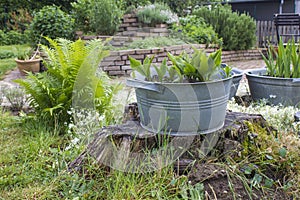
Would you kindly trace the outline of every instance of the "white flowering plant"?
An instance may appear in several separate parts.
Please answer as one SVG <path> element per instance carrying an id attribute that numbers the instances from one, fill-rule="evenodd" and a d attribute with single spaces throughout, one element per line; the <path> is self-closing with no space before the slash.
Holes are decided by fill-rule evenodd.
<path id="1" fill-rule="evenodd" d="M 296 122 L 294 119 L 294 114 L 300 110 L 299 108 L 291 106 L 285 107 L 281 105 L 272 106 L 268 105 L 267 106 L 267 101 L 265 100 L 260 101 L 259 103 L 251 104 L 247 107 L 240 105 L 239 105 L 233 100 L 232 100 L 228 102 L 228 109 L 235 112 L 241 112 L 253 114 L 261 114 L 267 121 L 270 124 L 275 128 L 280 131 L 289 132 L 298 132 L 300 129 L 300 122 Z"/>
<path id="2" fill-rule="evenodd" d="M 168 24 L 178 23 L 179 19 L 176 13 L 172 12 L 168 5 L 161 3 L 153 3 L 155 4 L 150 4 L 143 7 L 138 7 L 137 12 L 137 16 L 140 22 L 142 22 L 151 26 L 155 26 L 157 24 L 167 23 Z"/>

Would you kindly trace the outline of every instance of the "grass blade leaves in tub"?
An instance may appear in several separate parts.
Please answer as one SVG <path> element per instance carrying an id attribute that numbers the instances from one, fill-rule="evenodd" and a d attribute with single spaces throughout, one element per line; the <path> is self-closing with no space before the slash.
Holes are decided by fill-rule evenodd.
<path id="1" fill-rule="evenodd" d="M 267 74 L 270 76 L 276 76 L 275 71 L 276 71 L 275 69 L 275 65 L 274 54 L 276 59 L 277 55 L 277 52 L 271 44 L 267 51 L 268 59 L 262 52 L 261 54 L 264 61 L 266 65 L 267 69 Z"/>
<path id="2" fill-rule="evenodd" d="M 295 42 L 292 42 L 291 47 L 291 52 L 292 68 L 292 78 L 299 78 L 300 76 L 300 60 L 299 49 L 300 41 L 298 45 L 295 44 Z"/>

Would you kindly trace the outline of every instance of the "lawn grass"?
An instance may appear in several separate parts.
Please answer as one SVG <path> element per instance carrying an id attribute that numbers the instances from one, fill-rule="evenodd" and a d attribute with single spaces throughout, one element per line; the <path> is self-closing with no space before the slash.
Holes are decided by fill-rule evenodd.
<path id="1" fill-rule="evenodd" d="M 11 45 L 7 46 L 0 46 L 0 54 L 4 55 L 8 54 L 10 55 L 9 57 L 4 59 L 0 59 L 0 80 L 3 79 L 4 75 L 9 71 L 15 68 L 16 68 L 16 64 L 14 60 L 17 55 L 17 50 L 22 51 L 23 51 L 27 48 L 31 46 L 28 45 Z M 0 56 L 3 57 L 5 56 Z"/>
<path id="2" fill-rule="evenodd" d="M 110 170 L 95 163 L 92 158 L 88 159 L 82 170 L 86 173 L 70 173 L 67 169 L 67 164 L 78 156 L 83 149 L 83 146 L 78 147 L 67 150 L 65 148 L 69 142 L 70 135 L 63 137 L 45 129 L 43 126 L 21 117 L 15 117 L 0 111 L 0 199 L 106 199 L 187 199 L 182 197 L 190 192 L 194 188 L 188 182 L 186 176 L 177 176 L 171 166 L 156 172 L 152 172 L 140 174 L 128 173 L 115 170 Z"/>
<path id="3" fill-rule="evenodd" d="M 15 63 L 14 58 L 10 58 L 6 59 L 1 59 L 0 62 L 0 80 L 3 79 L 5 74 L 11 70 L 15 68 L 16 68 L 16 61 Z"/>

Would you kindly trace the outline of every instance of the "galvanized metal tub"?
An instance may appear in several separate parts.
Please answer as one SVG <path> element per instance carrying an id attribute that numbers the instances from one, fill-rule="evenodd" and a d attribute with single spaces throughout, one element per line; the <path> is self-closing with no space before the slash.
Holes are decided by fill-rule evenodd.
<path id="1" fill-rule="evenodd" d="M 228 99 L 232 82 L 232 77 L 224 79 L 210 82 L 184 83 L 157 83 L 144 81 L 136 79 L 127 79 L 127 85 L 135 88 L 137 100 L 140 116 L 141 126 L 149 131 L 157 133 L 164 133 L 181 136 L 204 134 L 210 133 L 218 130 L 222 128 L 224 124 Z"/>
<path id="2" fill-rule="evenodd" d="M 236 96 L 236 93 L 238 89 L 240 82 L 240 81 L 242 78 L 244 73 L 243 71 L 236 68 L 233 68 L 232 71 L 233 78 L 232 79 L 232 84 L 231 86 L 229 98 L 231 99 L 232 97 Z"/>
<path id="3" fill-rule="evenodd" d="M 266 99 L 270 104 L 276 105 L 281 104 L 285 106 L 299 106 L 300 100 L 300 78 L 281 78 L 266 76 L 266 69 L 264 68 L 262 69 L 257 69 L 246 72 L 246 75 L 251 95 L 254 100 Z"/>

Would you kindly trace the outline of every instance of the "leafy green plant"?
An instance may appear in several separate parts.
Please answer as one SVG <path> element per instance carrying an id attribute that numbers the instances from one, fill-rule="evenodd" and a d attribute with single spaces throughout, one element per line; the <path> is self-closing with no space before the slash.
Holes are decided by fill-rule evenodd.
<path id="1" fill-rule="evenodd" d="M 9 31 L 5 32 L 1 30 L 0 31 L 0 45 L 9 45 L 20 44 L 24 44 L 29 43 L 29 31 L 24 31 L 24 33 L 22 33 L 15 31 Z"/>
<path id="2" fill-rule="evenodd" d="M 180 32 L 184 35 L 190 38 L 194 42 L 201 44 L 206 44 L 207 46 L 210 44 L 215 44 L 219 46 L 221 46 L 222 42 L 219 38 L 218 40 L 218 34 L 214 31 L 212 27 L 206 24 L 203 18 L 195 16 L 196 15 L 188 15 L 187 17 L 181 18 L 180 17 L 179 23 L 180 21 L 180 25 L 174 24 L 173 28 L 176 32 Z"/>
<path id="3" fill-rule="evenodd" d="M 22 33 L 28 28 L 32 20 L 32 17 L 28 9 L 20 8 L 18 9 L 13 11 L 9 13 L 9 19 L 7 23 L 7 29 L 9 30 L 13 30 L 17 32 Z"/>
<path id="4" fill-rule="evenodd" d="M 203 6 L 193 11 L 193 15 L 195 15 L 204 19 L 206 23 L 212 26 L 214 30 L 222 40 L 223 44 L 222 48 L 225 50 L 242 50 L 251 48 L 255 44 L 256 38 L 256 27 L 255 22 L 253 18 L 246 14 L 242 14 L 235 12 L 233 12 L 230 5 L 225 5 L 217 4 L 210 7 Z"/>
<path id="5" fill-rule="evenodd" d="M 150 1 L 148 0 L 123 0 L 124 6 L 125 7 L 133 6 L 133 7 L 137 8 L 139 6 L 144 6 L 148 4 L 149 4 Z"/>
<path id="6" fill-rule="evenodd" d="M 36 13 L 34 13 L 34 17 L 32 23 L 30 24 L 31 38 L 33 44 L 41 43 L 42 44 L 47 44 L 47 41 L 41 36 L 46 36 L 53 39 L 58 38 L 72 39 L 74 36 L 74 20 L 71 16 L 67 14 L 58 7 L 56 6 L 45 6 L 40 10 Z"/>
<path id="7" fill-rule="evenodd" d="M 16 54 L 17 59 L 22 60 L 26 60 L 30 59 L 31 56 L 33 51 L 32 48 L 29 47 L 24 49 L 23 47 L 22 49 L 17 46 L 14 49 L 15 54 L 14 52 L 15 56 Z"/>
<path id="8" fill-rule="evenodd" d="M 135 71 L 136 72 L 137 72 L 144 77 L 146 81 L 159 82 L 176 82 L 179 75 L 175 69 L 167 66 L 167 59 L 165 58 L 162 62 L 160 66 L 154 65 L 152 63 L 154 56 L 150 57 L 146 57 L 143 62 L 143 64 L 139 61 L 129 56 L 130 64 L 130 65 L 133 70 L 132 77 L 136 77 Z M 156 73 L 153 72 L 155 71 Z"/>
<path id="9" fill-rule="evenodd" d="M 90 14 L 89 14 L 91 10 L 90 11 L 91 5 L 91 0 L 78 0 L 76 1 L 71 3 L 72 9 L 72 17 L 74 18 L 75 22 L 75 26 L 76 30 L 80 30 L 86 32 L 87 32 L 91 31 Z"/>
<path id="10" fill-rule="evenodd" d="M 198 50 L 194 48 L 194 52 L 190 58 L 186 53 L 182 53 L 181 55 L 177 56 L 175 56 L 169 53 L 168 54 L 169 59 L 172 61 L 173 65 L 178 73 L 183 76 L 190 82 L 199 82 L 210 81 L 212 76 L 220 71 L 221 61 L 221 53 L 222 53 L 221 49 L 217 50 L 216 52 L 212 53 L 208 56 L 207 56 L 205 51 L 201 50 Z"/>
<path id="11" fill-rule="evenodd" d="M 12 51 L 6 50 L 0 50 L 0 59 L 3 59 L 15 57 L 15 55 Z"/>
<path id="12" fill-rule="evenodd" d="M 89 13 L 90 17 L 90 21 L 92 29 L 98 34 L 105 35 L 113 35 L 118 29 L 119 24 L 120 26 L 121 20 L 122 15 L 123 17 L 123 12 L 120 7 L 119 2 L 120 1 L 114 0 L 94 0 L 96 1 L 92 1 L 90 11 Z"/>
<path id="13" fill-rule="evenodd" d="M 196 49 L 194 47 L 194 52 L 191 57 L 185 52 L 182 52 L 179 56 L 175 56 L 168 52 L 168 57 L 173 65 L 169 67 L 165 58 L 160 66 L 152 65 L 156 73 L 155 74 L 151 68 L 152 62 L 154 57 L 152 56 L 151 58 L 147 57 L 143 62 L 143 64 L 139 61 L 129 56 L 131 68 L 135 71 L 144 76 L 146 81 L 172 82 L 181 82 L 185 81 L 192 82 L 203 82 L 212 80 L 218 77 L 226 77 L 231 76 L 231 69 L 232 68 L 228 67 L 222 70 L 221 65 L 221 49 L 207 56 L 205 51 Z"/>
<path id="14" fill-rule="evenodd" d="M 299 45 L 295 44 L 295 42 L 293 39 L 288 41 L 289 42 L 285 45 L 284 45 L 282 40 L 280 40 L 277 48 L 276 48 L 272 45 L 269 46 L 267 54 L 267 58 L 266 56 L 262 54 L 262 56 L 264 60 L 267 67 L 267 75 L 274 77 L 291 78 L 300 78 L 300 62 Z"/>
<path id="15" fill-rule="evenodd" d="M 166 4 L 160 3 L 153 3 L 155 4 L 150 4 L 140 8 L 137 11 L 137 16 L 140 22 L 142 22 L 151 26 L 155 26 L 157 24 L 165 23 L 170 24 L 178 22 L 178 16 L 170 10 L 170 9 Z"/>
<path id="16" fill-rule="evenodd" d="M 34 108 L 38 118 L 42 121 L 48 123 L 50 127 L 62 128 L 69 123 L 72 118 L 70 111 L 73 99 L 79 98 L 83 101 L 88 101 L 95 103 L 96 109 L 101 115 L 105 112 L 109 112 L 113 100 L 112 97 L 115 91 L 115 87 L 108 84 L 107 82 L 107 77 L 104 72 L 97 75 L 96 71 L 101 60 L 110 53 L 102 49 L 104 45 L 101 40 L 93 40 L 86 43 L 80 39 L 74 42 L 63 39 L 53 40 L 49 38 L 46 38 L 52 48 L 43 45 L 42 48 L 47 57 L 44 64 L 47 69 L 47 71 L 43 73 L 33 74 L 29 73 L 26 79 L 20 79 L 15 81 L 23 86 L 29 97 L 30 105 Z M 75 83 L 81 84 L 77 80 L 80 71 L 87 74 L 82 84 L 82 89 L 88 89 L 84 86 L 90 86 L 91 96 L 81 98 L 82 90 L 74 91 L 73 92 Z M 96 91 L 94 95 L 92 95 L 93 91 Z"/>
<path id="17" fill-rule="evenodd" d="M 113 35 L 117 31 L 120 24 L 123 13 L 122 7 L 124 2 L 116 0 L 111 1 L 109 0 L 78 0 L 72 3 L 71 2 L 72 8 L 72 16 L 74 16 L 76 29 L 83 31 L 87 33 L 92 32 L 103 35 Z"/>

